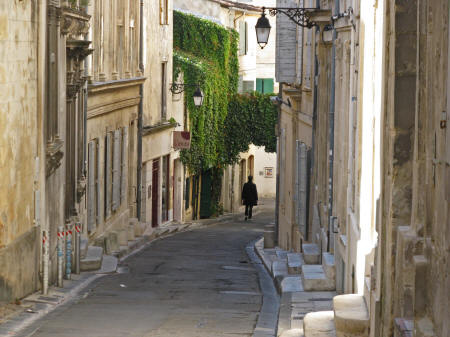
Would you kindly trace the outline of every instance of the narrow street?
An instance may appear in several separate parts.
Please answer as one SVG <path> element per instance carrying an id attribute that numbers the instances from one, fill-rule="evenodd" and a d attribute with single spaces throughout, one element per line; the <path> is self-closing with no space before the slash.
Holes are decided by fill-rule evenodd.
<path id="1" fill-rule="evenodd" d="M 105 276 L 96 281 L 78 295 L 76 299 L 57 309 L 42 320 L 29 327 L 21 336 L 150 336 L 154 337 L 171 336 L 252 336 L 262 303 L 262 296 L 258 282 L 258 274 L 248 257 L 245 249 L 248 244 L 262 235 L 264 225 L 273 221 L 273 209 L 266 209 L 250 221 L 227 222 L 177 234 L 154 242 L 143 250 L 127 259 L 119 269 L 121 273 Z"/>

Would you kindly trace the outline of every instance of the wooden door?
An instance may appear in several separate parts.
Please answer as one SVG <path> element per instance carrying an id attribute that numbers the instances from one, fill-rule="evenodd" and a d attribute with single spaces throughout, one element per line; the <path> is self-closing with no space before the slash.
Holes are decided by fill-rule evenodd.
<path id="1" fill-rule="evenodd" d="M 153 159 L 152 180 L 152 227 L 157 227 L 158 225 L 158 215 L 159 193 L 159 169 L 160 163 L 159 159 L 155 159 L 154 161 Z"/>

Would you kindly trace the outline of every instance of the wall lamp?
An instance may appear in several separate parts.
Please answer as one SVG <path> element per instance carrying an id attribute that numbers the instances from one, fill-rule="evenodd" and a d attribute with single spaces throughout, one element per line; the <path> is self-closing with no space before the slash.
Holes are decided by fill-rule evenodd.
<path id="1" fill-rule="evenodd" d="M 196 87 L 196 89 L 193 95 L 194 104 L 197 108 L 198 107 L 202 106 L 204 97 L 203 93 L 200 88 L 200 84 L 192 84 L 176 83 L 172 83 L 170 89 L 170 91 L 174 94 L 179 94 L 183 92 L 184 92 L 186 87 Z"/>
<path id="2" fill-rule="evenodd" d="M 283 101 L 279 96 L 270 96 L 270 99 L 273 104 L 284 104 L 288 106 L 288 107 L 292 107 L 291 101 L 288 97 L 287 102 Z"/>
<path id="3" fill-rule="evenodd" d="M 261 48 L 262 49 L 267 45 L 270 33 L 271 27 L 269 20 L 266 17 L 265 11 L 268 10 L 270 16 L 275 16 L 279 13 L 286 15 L 289 19 L 298 25 L 307 28 L 311 28 L 317 25 L 311 18 L 310 15 L 311 11 L 317 10 L 317 8 L 295 8 L 273 7 L 263 7 L 261 17 L 259 18 L 255 27 L 257 37 L 257 41 Z"/>

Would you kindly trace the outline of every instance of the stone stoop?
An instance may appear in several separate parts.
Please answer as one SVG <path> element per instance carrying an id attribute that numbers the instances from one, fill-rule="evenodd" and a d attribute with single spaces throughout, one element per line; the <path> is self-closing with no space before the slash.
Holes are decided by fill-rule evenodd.
<path id="1" fill-rule="evenodd" d="M 308 313 L 304 318 L 303 323 L 304 337 L 337 337 L 336 333 L 334 321 L 334 311 L 320 311 L 316 312 Z"/>
<path id="2" fill-rule="evenodd" d="M 306 243 L 302 245 L 303 254 L 303 258 L 305 263 L 308 264 L 316 265 L 320 263 L 320 251 L 318 245 L 309 243 L 309 244 Z"/>
<path id="3" fill-rule="evenodd" d="M 82 259 L 80 261 L 80 270 L 83 271 L 94 271 L 100 269 L 102 265 L 103 257 L 103 248 L 101 247 L 93 246 L 89 246 L 87 252 L 86 256 Z"/>
<path id="4" fill-rule="evenodd" d="M 306 264 L 301 267 L 302 273 L 301 272 L 303 286 L 305 291 L 331 291 L 335 290 L 335 280 L 328 278 L 326 274 L 322 265 L 310 265 Z"/>
<path id="5" fill-rule="evenodd" d="M 365 296 L 354 294 L 346 294 L 333 297 L 334 317 L 337 337 L 369 337 L 369 315 L 364 297 Z"/>
<path id="6" fill-rule="evenodd" d="M 279 337 L 305 337 L 304 332 L 303 334 L 303 329 L 291 329 L 283 332 Z"/>
<path id="7" fill-rule="evenodd" d="M 303 255 L 302 253 L 288 253 L 287 255 L 288 273 L 291 274 L 300 274 L 301 272 L 301 266 L 304 264 Z"/>
<path id="8" fill-rule="evenodd" d="M 326 277 L 332 280 L 335 280 L 336 276 L 335 265 L 335 259 L 333 254 L 326 252 L 322 254 L 322 264 Z"/>

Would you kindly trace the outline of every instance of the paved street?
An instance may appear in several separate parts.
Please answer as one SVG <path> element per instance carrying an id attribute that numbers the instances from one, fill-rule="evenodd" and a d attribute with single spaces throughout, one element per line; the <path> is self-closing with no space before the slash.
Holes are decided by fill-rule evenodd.
<path id="1" fill-rule="evenodd" d="M 101 278 L 79 294 L 78 298 L 53 312 L 27 329 L 25 336 L 151 336 L 157 337 L 170 336 L 252 336 L 262 303 L 257 271 L 246 254 L 245 248 L 248 243 L 261 236 L 265 224 L 273 221 L 273 212 L 267 209 L 254 217 L 252 222 L 228 222 L 178 234 L 155 242 L 123 263 L 120 274 L 109 275 Z"/>

